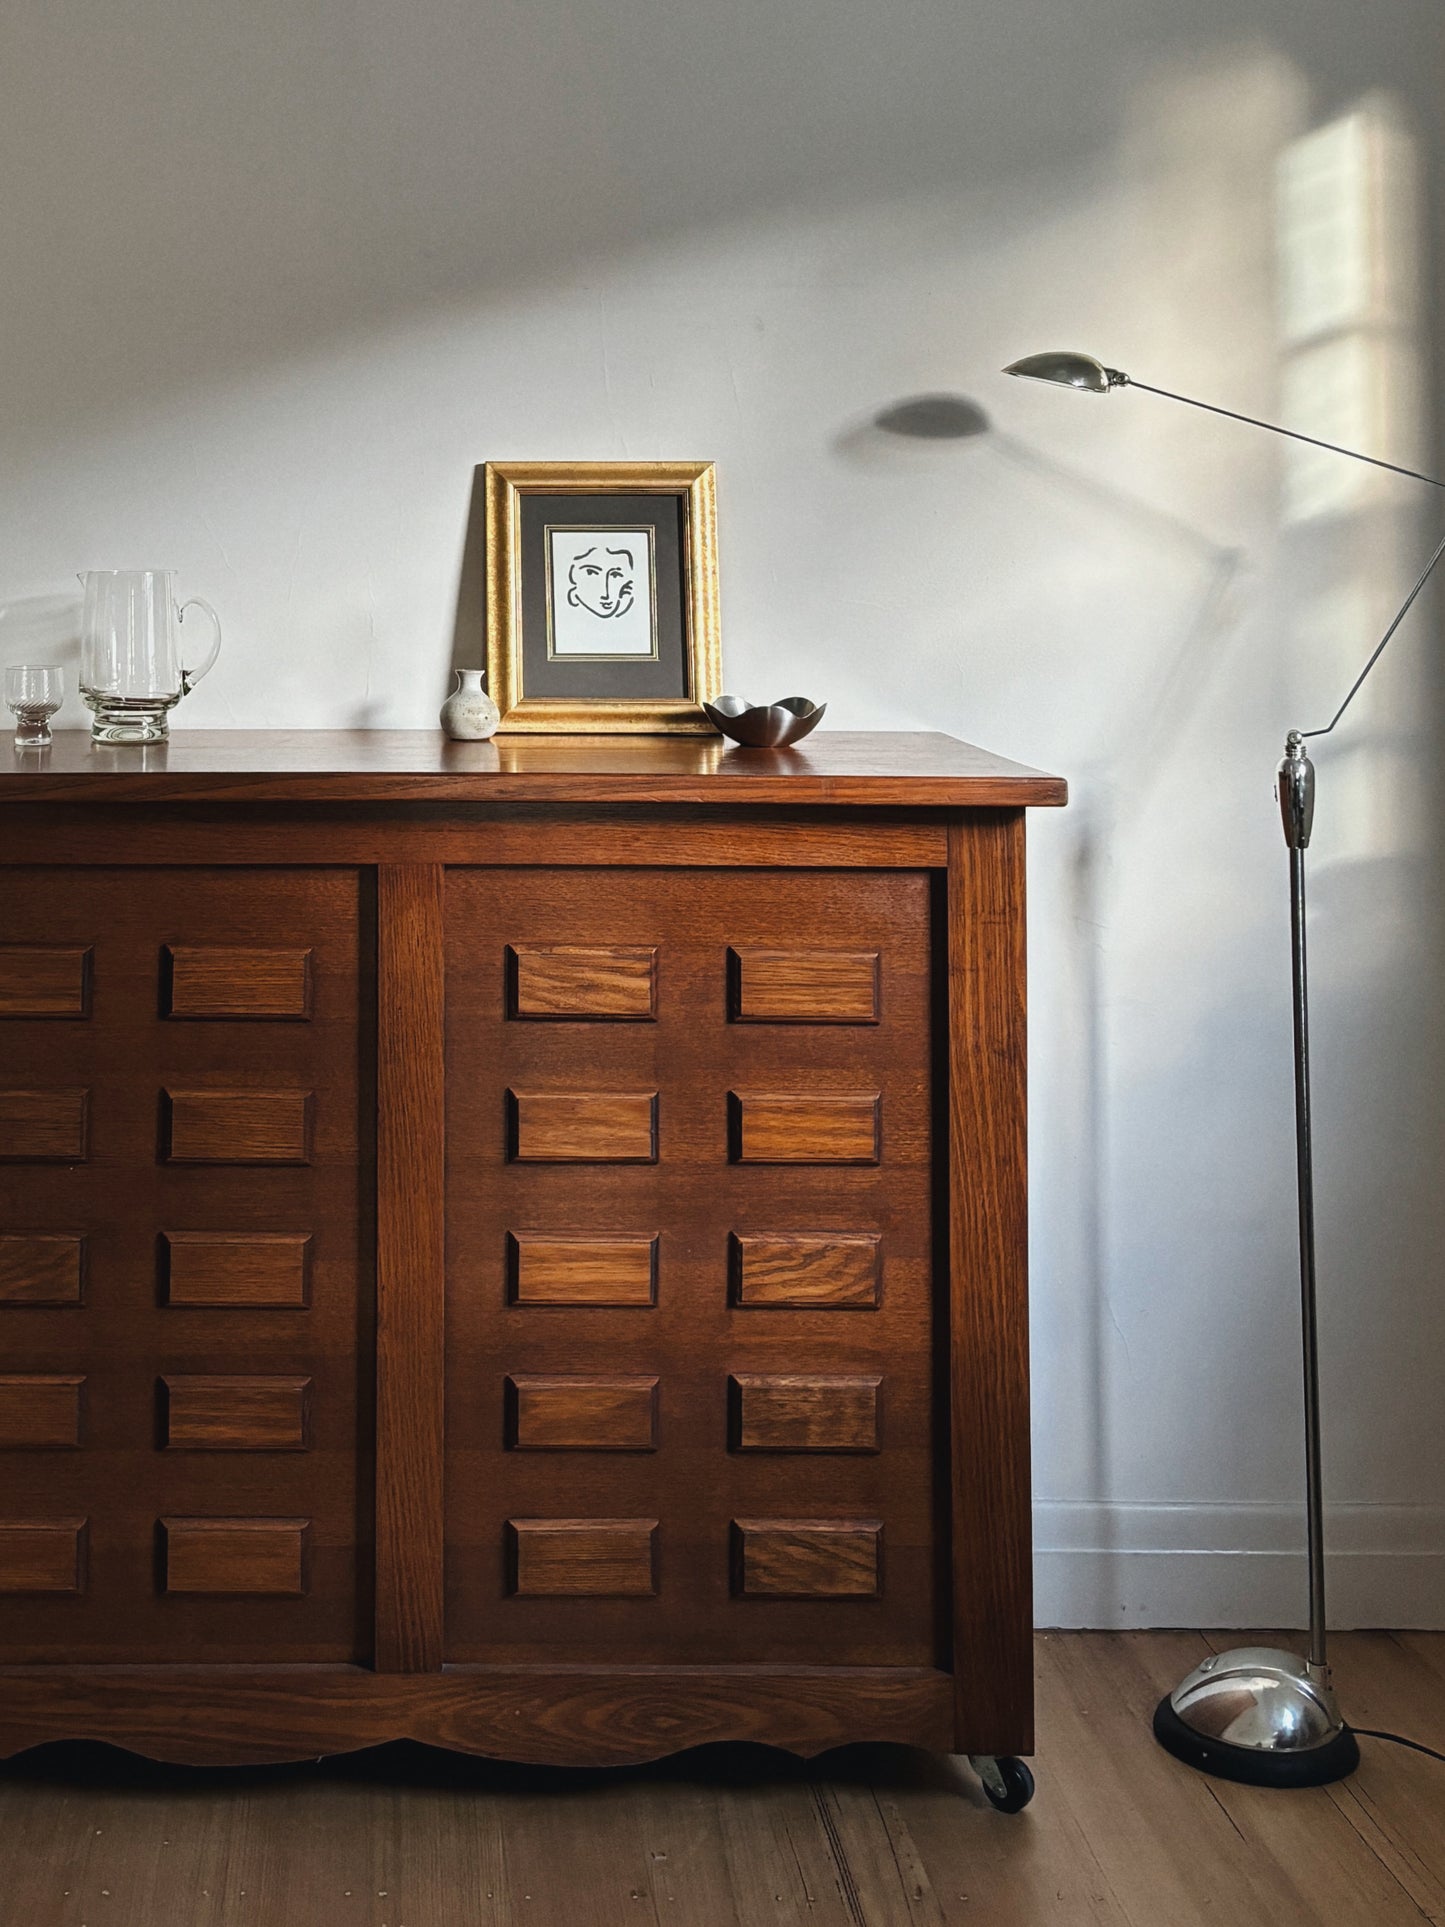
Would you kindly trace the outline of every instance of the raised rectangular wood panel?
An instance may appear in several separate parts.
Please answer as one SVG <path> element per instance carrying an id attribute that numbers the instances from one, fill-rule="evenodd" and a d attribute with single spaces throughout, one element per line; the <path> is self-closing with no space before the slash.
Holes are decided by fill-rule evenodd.
<path id="1" fill-rule="evenodd" d="M 305 1233 L 185 1232 L 162 1232 L 160 1243 L 161 1290 L 164 1302 L 171 1307 L 201 1308 L 304 1309 L 308 1302 L 311 1236 Z"/>
<path id="2" fill-rule="evenodd" d="M 1016 1582 L 1018 1455 L 1010 1444 L 1001 1481 L 986 1461 L 1018 1419 L 1016 1322 L 990 1322 L 976 1299 L 1021 1289 L 1007 1182 L 1023 1137 L 1006 990 L 1020 991 L 1021 900 L 991 887 L 988 852 L 958 862 L 954 969 L 945 971 L 944 849 L 989 828 L 988 807 L 1058 795 L 1040 779 L 915 756 L 902 740 L 867 751 L 742 759 L 662 742 L 448 746 L 420 772 L 414 740 L 323 769 L 306 743 L 254 741 L 231 773 L 205 773 L 189 734 L 166 771 L 99 772 L 90 753 L 16 780 L 27 797 L 0 860 L 29 866 L 6 908 L 5 941 L 96 947 L 92 1022 L 6 1025 L 0 1082 L 11 1088 L 91 1087 L 91 1166 L 0 1167 L 0 1224 L 9 1235 L 91 1232 L 85 1311 L 0 1319 L 27 1347 L 8 1362 L 88 1373 L 85 1452 L 9 1454 L 11 1523 L 94 1514 L 94 1601 L 9 1598 L 3 1651 L 26 1677 L 24 1730 L 36 1739 L 83 1731 L 275 1758 L 352 1743 L 365 1724 L 474 1742 L 502 1731 L 582 1760 L 621 1744 L 744 1735 L 812 1745 L 871 1734 L 942 1742 L 940 1667 L 959 1670 L 957 1744 L 1017 1751 L 1028 1684 L 996 1632 L 1027 1624 Z M 152 1449 L 155 1377 L 194 1369 L 314 1375 L 313 1453 L 186 1458 Z M 728 1454 L 727 1374 L 887 1375 L 883 1451 L 831 1458 Z M 664 1387 L 659 1452 L 557 1456 L 504 1448 L 503 1378 L 645 1370 Z M 312 1165 L 155 1170 L 158 1091 L 238 1088 L 314 1090 Z M 166 1230 L 312 1234 L 311 1308 L 158 1311 L 151 1257 Z M 312 948 L 314 1022 L 157 1024 L 158 959 L 167 943 Z M 887 1288 L 866 1321 L 815 1316 L 823 1304 L 743 1313 L 727 1304 L 729 1237 L 870 1233 L 882 1239 Z M 157 1519 L 312 1519 L 306 1594 L 160 1596 L 149 1557 Z M 660 1306 L 647 1320 L 586 1302 L 563 1315 L 508 1302 L 507 1233 L 659 1236 Z M 555 944 L 657 950 L 654 1022 L 506 1022 L 505 946 Z M 727 1091 L 817 1095 L 878 1092 L 886 1118 L 874 1164 L 727 1166 Z M 727 949 L 877 951 L 883 984 L 876 1022 L 728 1021 Z M 767 1528 L 882 1522 L 888 1557 L 883 1593 L 728 1594 L 732 1520 Z M 658 1162 L 509 1160 L 506 1090 L 658 1093 Z M 643 1522 L 657 1593 L 508 1595 L 506 1521 Z M 950 1100 L 969 1217 L 954 1245 L 951 1330 L 942 1258 Z M 622 1719 L 636 1666 L 666 1670 L 665 1716 Z M 999 1102 L 970 1095 L 998 1045 L 1010 1059 Z M 440 1560 L 442 1371 L 447 1377 L 446 1564 Z M 178 1681 L 152 1719 L 145 1669 Z M 962 1413 L 949 1471 L 940 1404 Z M 442 1666 L 408 1685 L 384 1666 Z M 427 797 L 428 808 L 331 808 Z M 557 1658 L 596 1686 L 557 1685 Z M 475 1666 L 506 1686 L 455 1686 Z M 981 1229 L 1005 1198 L 1003 1243 Z M 309 770 L 279 775 L 277 743 Z M 440 1344 L 445 1199 L 446 1352 Z M 950 1041 L 966 1081 L 943 1075 Z"/>
<path id="3" fill-rule="evenodd" d="M 91 946 L 39 945 L 0 945 L 0 1018 L 85 1018 L 89 1015 L 90 1000 Z"/>
<path id="4" fill-rule="evenodd" d="M 168 1375 L 160 1379 L 163 1442 L 168 1451 L 301 1451 L 306 1449 L 309 1377 L 285 1375 Z"/>
<path id="5" fill-rule="evenodd" d="M 729 949 L 730 1016 L 736 1022 L 878 1023 L 880 962 L 878 951 L 789 950 L 742 947 Z"/>
<path id="6" fill-rule="evenodd" d="M 81 1445 L 84 1374 L 22 1374 L 0 1376 L 0 1449 L 73 1449 Z"/>
<path id="7" fill-rule="evenodd" d="M 81 1304 L 83 1297 L 85 1238 L 75 1234 L 43 1233 L 38 1234 L 0 1233 L 0 1307 L 56 1307 Z"/>
<path id="8" fill-rule="evenodd" d="M 737 1374 L 729 1379 L 730 1439 L 733 1450 L 744 1452 L 806 1452 L 873 1453 L 880 1450 L 881 1377 L 876 1375 L 828 1375 L 803 1373 Z"/>
<path id="9" fill-rule="evenodd" d="M 0 1594 L 78 1594 L 84 1591 L 87 1520 L 82 1517 L 60 1517 L 39 1519 L 0 1520 Z"/>
<path id="10" fill-rule="evenodd" d="M 137 848 L 116 864 L 48 862 L 43 833 L 27 830 L 39 858 L 0 912 L 4 940 L 94 947 L 94 994 L 88 1023 L 0 1023 L 0 1085 L 89 1087 L 90 1157 L 80 1168 L 0 1164 L 0 1372 L 84 1376 L 79 1449 L 0 1449 L 0 1519 L 89 1514 L 90 1602 L 58 1613 L 44 1596 L 10 1598 L 0 1616 L 0 1665 L 339 1666 L 372 1662 L 374 1252 L 374 963 L 377 935 L 371 878 L 339 865 L 300 866 L 285 833 L 275 836 L 267 868 L 238 863 L 224 812 L 207 818 L 214 865 L 134 862 L 155 815 L 139 805 L 132 817 Z M 306 1590 L 257 1600 L 238 1589 L 180 1601 L 166 1596 L 158 1575 L 157 1520 L 194 1517 L 310 1519 Z M 313 1021 L 167 1021 L 161 999 L 163 954 L 174 948 L 176 1009 L 222 1009 L 197 997 L 190 958 L 234 960 L 259 950 L 309 958 Z M 161 1378 L 311 1380 L 304 1450 L 297 1449 L 295 1392 L 244 1399 L 179 1383 L 163 1407 Z M 266 1162 L 163 1162 L 162 1092 L 171 1092 L 176 1153 Z M 309 1163 L 269 1162 L 308 1151 L 297 1126 L 311 1092 Z"/>
<path id="11" fill-rule="evenodd" d="M 653 1451 L 657 1444 L 657 1377 L 644 1375 L 528 1374 L 516 1373 L 506 1379 L 507 1442 L 516 1450 Z"/>
<path id="12" fill-rule="evenodd" d="M 159 1521 L 164 1563 L 164 1591 L 173 1594 L 196 1594 L 301 1597 L 305 1592 L 305 1553 L 309 1521 L 303 1518 L 211 1517 L 172 1518 Z"/>
<path id="13" fill-rule="evenodd" d="M 0 1089 L 0 1162 L 77 1163 L 87 1161 L 89 1093 L 85 1088 L 54 1088 L 50 1089 Z"/>
<path id="14" fill-rule="evenodd" d="M 730 1234 L 732 1299 L 738 1307 L 770 1309 L 876 1309 L 882 1298 L 881 1234 L 869 1233 L 820 1233 Z"/>
<path id="15" fill-rule="evenodd" d="M 311 1016 L 311 951 L 306 947 L 171 944 L 162 949 L 162 1009 L 169 1019 L 261 1019 L 303 1021 Z"/>
<path id="16" fill-rule="evenodd" d="M 731 1153 L 734 1162 L 772 1164 L 877 1164 L 880 1158 L 880 1095 L 870 1092 L 831 1095 L 814 1094 L 731 1092 L 728 1097 Z"/>
<path id="17" fill-rule="evenodd" d="M 310 1131 L 311 1091 L 300 1089 L 174 1089 L 163 1093 L 163 1157 L 171 1164 L 304 1165 L 310 1161 Z"/>
<path id="18" fill-rule="evenodd" d="M 654 1519 L 538 1519 L 512 1519 L 507 1522 L 510 1588 L 517 1595 L 539 1597 L 646 1597 L 657 1592 L 656 1553 L 658 1522 Z"/>
<path id="19" fill-rule="evenodd" d="M 447 1661 L 462 1666 L 546 1664 L 565 1651 L 577 1665 L 937 1665 L 941 1653 L 935 1339 L 934 1091 L 930 1079 L 937 881 L 920 872 L 646 869 L 639 865 L 613 872 L 559 868 L 448 871 L 447 882 Z M 730 1529 L 733 1518 L 822 1516 L 883 1521 L 890 1550 L 890 1591 L 866 1614 L 840 1615 L 830 1593 L 801 1594 L 775 1610 L 746 1610 L 729 1592 Z M 659 992 L 653 1024 L 507 1022 L 502 983 L 478 962 L 562 930 L 578 944 L 656 948 Z M 584 1594 L 508 1591 L 502 1522 L 560 1516 L 658 1519 L 658 1593 L 621 1594 L 597 1614 Z M 729 948 L 877 954 L 884 986 L 877 1023 L 730 1023 L 725 964 Z M 521 1162 L 508 1156 L 506 1092 L 656 1092 L 657 1162 Z M 608 1379 L 625 1375 L 658 1377 L 656 1450 L 616 1450 L 601 1430 L 526 1431 L 537 1449 L 517 1449 L 501 1391 L 507 1378 Z M 751 1410 L 745 1450 L 730 1447 L 728 1377 L 887 1378 L 880 1422 L 809 1387 L 800 1417 L 783 1412 L 781 1391 Z M 783 1147 L 806 1159 L 729 1163 L 728 1092 L 804 1100 Z M 594 1289 L 592 1243 L 632 1236 L 630 1303 L 610 1283 Z M 823 1135 L 801 1139 L 792 1128 L 822 1116 Z M 839 1151 L 862 1154 L 855 1169 L 830 1162 Z M 560 1282 L 533 1290 L 555 1263 Z M 831 1316 L 835 1304 L 869 1316 Z"/>
<path id="20" fill-rule="evenodd" d="M 508 964 L 511 1014 L 520 1019 L 591 1019 L 647 1021 L 655 1016 L 656 978 L 656 951 L 652 946 L 582 945 L 508 945 Z"/>
<path id="21" fill-rule="evenodd" d="M 519 1162 L 655 1162 L 657 1155 L 657 1096 L 656 1092 L 518 1091 L 508 1091 L 513 1159 Z"/>
<path id="22" fill-rule="evenodd" d="M 733 1523 L 733 1590 L 744 1597 L 801 1598 L 871 1598 L 881 1592 L 882 1521 L 875 1520 L 736 1519 Z"/>
<path id="23" fill-rule="evenodd" d="M 651 1306 L 656 1300 L 658 1237 L 508 1233 L 508 1296 L 516 1305 L 593 1306 L 612 1307 Z"/>

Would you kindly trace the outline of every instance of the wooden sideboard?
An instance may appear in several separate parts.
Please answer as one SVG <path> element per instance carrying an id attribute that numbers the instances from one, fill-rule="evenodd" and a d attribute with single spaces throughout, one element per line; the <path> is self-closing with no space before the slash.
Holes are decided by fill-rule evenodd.
<path id="1" fill-rule="evenodd" d="M 512 1759 L 615 1764 L 727 1738 L 808 1751 L 863 1738 L 998 1755 L 1032 1748 L 1026 1309 L 1024 808 L 1064 801 L 1063 783 L 936 735 L 817 735 L 795 752 L 746 752 L 686 739 L 529 739 L 453 745 L 427 733 L 195 733 L 151 749 L 103 749 L 63 732 L 50 753 L 0 753 L 0 1753 L 77 1735 L 198 1764 L 292 1759 L 406 1737 Z"/>

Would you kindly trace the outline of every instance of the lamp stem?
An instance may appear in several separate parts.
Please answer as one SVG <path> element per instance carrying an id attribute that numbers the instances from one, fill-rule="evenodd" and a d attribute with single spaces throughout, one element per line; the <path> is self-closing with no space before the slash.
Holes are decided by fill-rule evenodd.
<path id="1" fill-rule="evenodd" d="M 1445 489 L 1445 483 L 1421 472 L 1368 455 L 1246 414 L 1147 384 L 1118 371 L 1110 371 L 1115 378 L 1110 386 L 1127 386 L 1262 429 L 1330 452 L 1344 455 L 1386 471 L 1424 482 L 1438 489 Z"/>
<path id="2" fill-rule="evenodd" d="M 1327 1679 L 1324 1533 L 1317 1319 L 1316 1256 L 1312 1143 L 1305 857 L 1312 829 L 1316 775 L 1300 732 L 1291 730 L 1286 738 L 1285 755 L 1278 769 L 1278 796 L 1290 863 L 1291 940 L 1299 1265 L 1301 1294 L 1307 1497 L 1307 1544 L 1309 1591 L 1309 1669 Z"/>
<path id="3" fill-rule="evenodd" d="M 1311 1126 L 1305 876 L 1305 851 L 1297 847 L 1290 851 L 1296 1141 L 1305 1426 L 1307 1542 L 1309 1606 L 1309 1663 L 1312 1669 L 1326 1669 L 1326 1597 L 1317 1316 L 1316 1267 Z"/>

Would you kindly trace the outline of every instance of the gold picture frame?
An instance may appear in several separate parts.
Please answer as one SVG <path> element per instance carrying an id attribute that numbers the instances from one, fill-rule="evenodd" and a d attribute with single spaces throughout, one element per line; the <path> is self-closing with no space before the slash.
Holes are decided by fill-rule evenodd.
<path id="1" fill-rule="evenodd" d="M 700 706 L 721 693 L 721 676 L 714 464 L 707 462 L 501 462 L 484 466 L 486 656 L 489 691 L 501 714 L 499 733 L 652 733 L 717 734 Z M 554 509 L 554 520 L 537 522 L 545 504 L 569 496 L 591 501 L 626 498 L 631 511 L 623 520 L 630 530 L 646 518 L 637 505 L 667 496 L 677 503 L 675 578 L 670 554 L 667 579 L 677 591 L 663 613 L 671 637 L 667 662 L 661 660 L 657 643 L 659 527 L 648 532 L 648 590 L 653 639 L 651 656 L 636 648 L 624 655 L 592 651 L 565 658 L 554 649 L 552 567 L 556 534 L 607 525 L 603 514 L 570 520 Z M 568 662 L 578 683 L 609 684 L 605 693 L 567 693 Z M 628 693 L 628 683 L 652 686 L 643 694 Z M 667 677 L 675 685 L 657 693 Z"/>

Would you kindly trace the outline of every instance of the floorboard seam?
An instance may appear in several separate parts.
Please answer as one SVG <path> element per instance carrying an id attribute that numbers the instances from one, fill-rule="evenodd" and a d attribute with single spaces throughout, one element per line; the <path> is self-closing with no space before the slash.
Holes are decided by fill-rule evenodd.
<path id="1" fill-rule="evenodd" d="M 870 1927 L 861 1904 L 861 1896 L 837 1822 L 831 1810 L 827 1793 L 814 1782 L 810 1790 L 834 1866 L 845 1907 L 857 1927 Z"/>
<path id="2" fill-rule="evenodd" d="M 924 1890 L 917 1888 L 905 1871 L 899 1859 L 894 1827 L 890 1822 L 880 1800 L 876 1786 L 869 1785 L 869 1794 L 879 1818 L 881 1828 L 897 1873 L 899 1889 L 911 1907 L 911 1902 L 924 1899 Z M 904 1825 L 900 1814 L 898 1824 Z"/>
<path id="3" fill-rule="evenodd" d="M 1204 1778 L 1204 1788 L 1231 1826 L 1241 1841 L 1245 1843 L 1246 1837 L 1216 1790 L 1208 1781 Z"/>
<path id="4" fill-rule="evenodd" d="M 1440 1915 L 1420 1902 L 1405 1884 L 1399 1873 L 1382 1852 L 1378 1842 L 1382 1841 L 1407 1864 L 1417 1858 L 1406 1844 L 1394 1838 L 1380 1819 L 1376 1818 L 1357 1788 L 1346 1782 L 1330 1788 L 1332 1802 L 1345 1818 L 1357 1837 L 1419 1912 L 1422 1919 L 1435 1923 Z M 1421 1862 L 1421 1873 L 1428 1879 L 1433 1878 L 1433 1870 Z"/>

